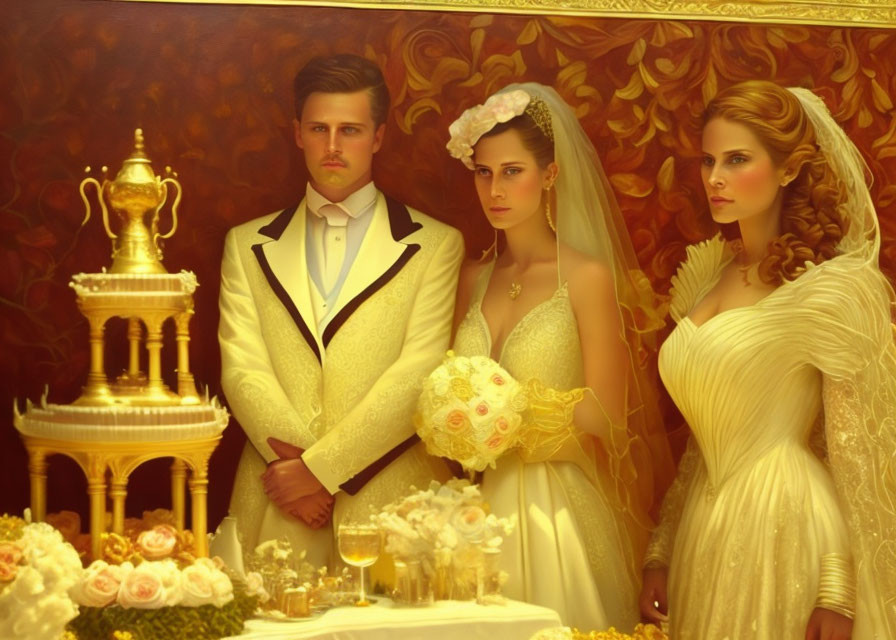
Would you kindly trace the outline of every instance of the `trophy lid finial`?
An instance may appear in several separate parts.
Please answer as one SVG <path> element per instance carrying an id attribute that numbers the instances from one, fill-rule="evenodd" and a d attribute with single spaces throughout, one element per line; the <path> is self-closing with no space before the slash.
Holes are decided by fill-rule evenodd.
<path id="1" fill-rule="evenodd" d="M 134 149 L 129 159 L 130 160 L 144 161 L 148 162 L 148 158 L 145 152 L 144 136 L 142 128 L 136 128 L 134 134 Z"/>

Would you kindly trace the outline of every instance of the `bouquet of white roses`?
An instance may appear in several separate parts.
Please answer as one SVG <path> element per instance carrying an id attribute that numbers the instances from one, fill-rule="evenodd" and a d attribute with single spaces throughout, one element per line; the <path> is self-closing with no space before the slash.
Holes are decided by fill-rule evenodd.
<path id="1" fill-rule="evenodd" d="M 71 545 L 65 542 L 59 532 L 46 523 L 27 524 L 24 520 L 4 515 L 0 520 L 0 638 L 27 638 L 31 640 L 57 640 L 61 637 L 66 624 L 78 614 L 78 609 L 67 593 L 81 572 L 81 563 L 77 553 Z"/>
<path id="2" fill-rule="evenodd" d="M 468 469 L 481 471 L 487 466 L 494 467 L 496 459 L 518 441 L 523 412 L 527 407 L 527 398 L 523 386 L 515 380 L 495 361 L 484 356 L 462 357 L 449 351 L 443 363 L 433 371 L 424 383 L 415 418 L 415 427 L 430 454 L 454 459 Z"/>

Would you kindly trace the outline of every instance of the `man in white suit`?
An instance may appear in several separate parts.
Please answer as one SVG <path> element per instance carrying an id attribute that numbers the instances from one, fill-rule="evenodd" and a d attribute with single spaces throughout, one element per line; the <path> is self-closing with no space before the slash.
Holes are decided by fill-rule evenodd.
<path id="1" fill-rule="evenodd" d="M 448 475 L 442 462 L 427 455 L 413 432 L 412 417 L 423 378 L 438 365 L 448 346 L 458 268 L 463 255 L 463 240 L 456 230 L 387 197 L 371 181 L 371 162 L 383 139 L 390 98 L 382 74 L 373 63 L 354 55 L 311 59 L 294 80 L 296 106 L 295 141 L 304 154 L 310 177 L 303 200 L 296 206 L 238 225 L 227 234 L 222 265 L 219 338 L 222 356 L 222 386 L 229 404 L 248 437 L 237 474 L 230 509 L 237 518 L 245 546 L 253 547 L 263 540 L 284 536 L 315 565 L 333 560 L 333 523 L 365 520 L 371 511 L 404 495 L 411 485 L 426 486 L 431 478 Z"/>

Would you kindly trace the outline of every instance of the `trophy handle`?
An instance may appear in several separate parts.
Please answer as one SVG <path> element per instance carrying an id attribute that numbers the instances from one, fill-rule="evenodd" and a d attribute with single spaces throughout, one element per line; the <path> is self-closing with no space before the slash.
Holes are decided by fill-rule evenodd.
<path id="1" fill-rule="evenodd" d="M 179 182 L 174 178 L 168 177 L 161 181 L 160 185 L 167 190 L 166 183 L 171 183 L 177 187 L 177 194 L 171 208 L 172 220 L 172 225 L 170 230 L 164 234 L 155 233 L 153 239 L 155 243 L 160 239 L 166 239 L 171 237 L 175 233 L 178 224 L 177 217 L 177 211 L 181 198 L 182 192 L 182 188 Z M 164 200 L 163 202 L 159 209 L 164 205 Z M 158 215 L 158 208 L 155 214 Z"/>
<path id="2" fill-rule="evenodd" d="M 118 237 L 112 230 L 109 223 L 108 214 L 108 210 L 105 204 L 102 193 L 103 187 L 94 177 L 86 177 L 80 184 L 79 191 L 82 199 L 85 205 L 85 217 L 82 222 L 81 226 L 85 225 L 90 218 L 91 206 L 86 194 L 85 189 L 88 184 L 93 184 L 96 188 L 98 200 L 103 214 L 103 221 L 106 232 L 109 238 L 114 240 Z"/>

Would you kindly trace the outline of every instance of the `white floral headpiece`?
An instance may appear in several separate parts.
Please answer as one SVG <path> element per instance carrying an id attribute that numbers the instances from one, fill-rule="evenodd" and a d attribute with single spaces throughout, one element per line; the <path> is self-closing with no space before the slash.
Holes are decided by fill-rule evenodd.
<path id="1" fill-rule="evenodd" d="M 546 104 L 538 98 L 533 99 L 525 90 L 517 90 L 495 94 L 488 98 L 484 104 L 469 108 L 449 126 L 450 139 L 446 147 L 452 157 L 459 159 L 471 170 L 475 168 L 472 158 L 474 146 L 482 136 L 498 124 L 506 122 L 529 111 L 536 124 L 547 137 L 553 140 L 553 135 L 549 111 Z"/>

